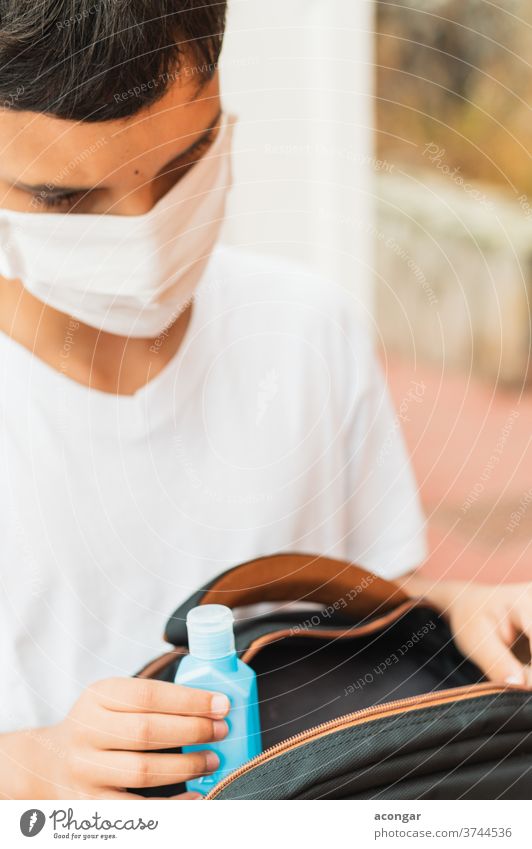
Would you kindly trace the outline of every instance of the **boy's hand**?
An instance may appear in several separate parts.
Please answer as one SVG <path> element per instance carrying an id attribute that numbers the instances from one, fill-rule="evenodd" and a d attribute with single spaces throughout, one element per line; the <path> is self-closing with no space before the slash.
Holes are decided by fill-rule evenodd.
<path id="1" fill-rule="evenodd" d="M 464 584 L 462 590 L 449 604 L 447 614 L 456 642 L 462 653 L 470 657 L 490 679 L 499 682 L 532 687 L 532 670 L 530 666 L 522 666 L 510 648 L 522 633 L 532 644 L 532 583 L 498 586 Z"/>
<path id="2" fill-rule="evenodd" d="M 457 645 L 463 653 L 474 661 L 488 678 L 499 683 L 517 684 L 532 688 L 532 669 L 530 665 L 522 665 L 510 648 L 520 635 L 524 635 L 528 644 L 532 646 L 532 583 L 525 583 L 505 585 L 488 585 L 457 581 L 434 581 L 415 572 L 396 582 L 411 596 L 423 596 L 435 605 L 449 621 Z"/>
<path id="3" fill-rule="evenodd" d="M 145 679 L 117 677 L 101 680 L 86 689 L 63 721 L 42 731 L 50 735 L 53 746 L 49 750 L 61 753 L 60 757 L 50 758 L 40 771 L 43 776 L 42 798 L 103 798 L 140 799 L 145 797 L 127 792 L 125 788 L 142 788 L 177 783 L 215 771 L 220 762 L 213 752 L 205 751 L 183 754 L 159 753 L 154 750 L 221 740 L 227 735 L 228 728 L 223 718 L 229 710 L 229 701 L 225 695 L 180 686 L 172 683 Z M 202 798 L 197 794 L 184 794 L 176 798 Z"/>

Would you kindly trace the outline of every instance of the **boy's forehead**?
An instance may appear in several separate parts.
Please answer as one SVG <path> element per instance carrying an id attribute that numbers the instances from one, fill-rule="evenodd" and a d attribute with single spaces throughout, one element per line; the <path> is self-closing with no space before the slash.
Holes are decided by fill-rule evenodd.
<path id="1" fill-rule="evenodd" d="M 217 113 L 219 102 L 218 78 L 216 74 L 198 94 L 198 81 L 175 81 L 160 99 L 126 119 L 102 122 L 74 122 L 39 113 L 0 110 L 0 162 L 7 175 L 31 185 L 53 180 L 58 184 L 72 184 L 73 173 L 79 183 L 101 180 L 119 173 L 120 169 L 157 166 L 159 160 L 164 162 L 192 144 L 209 124 L 209 118 Z M 120 94 L 133 98 L 139 96 L 133 91 Z M 66 179 L 60 179 L 67 168 Z"/>

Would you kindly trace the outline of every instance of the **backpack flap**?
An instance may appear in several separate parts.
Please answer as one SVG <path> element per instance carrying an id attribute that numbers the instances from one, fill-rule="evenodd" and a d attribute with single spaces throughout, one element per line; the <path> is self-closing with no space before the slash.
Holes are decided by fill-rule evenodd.
<path id="1" fill-rule="evenodd" d="M 234 608 L 266 602 L 311 602 L 323 605 L 327 620 L 335 619 L 360 624 L 370 617 L 383 614 L 408 601 L 408 596 L 395 585 L 353 564 L 324 557 L 292 553 L 274 555 L 255 559 L 228 570 L 215 578 L 195 593 L 175 611 L 168 621 L 164 637 L 166 641 L 175 646 L 187 646 L 186 615 L 193 607 L 203 604 L 222 604 Z M 288 613 L 294 623 L 298 617 Z"/>

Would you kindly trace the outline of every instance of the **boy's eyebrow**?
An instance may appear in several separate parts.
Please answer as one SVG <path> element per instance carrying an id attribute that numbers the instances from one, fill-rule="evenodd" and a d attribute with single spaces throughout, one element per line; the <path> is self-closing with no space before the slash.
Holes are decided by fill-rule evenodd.
<path id="1" fill-rule="evenodd" d="M 28 184 L 18 181 L 11 184 L 15 187 L 34 194 L 44 194 L 48 196 L 57 196 L 98 191 L 102 191 L 104 187 L 70 186 L 55 186 L 52 184 Z M 167 162 L 160 170 L 157 174 L 164 174 L 175 163 L 180 159 L 188 155 L 197 147 L 201 144 L 210 136 L 220 119 L 223 110 L 220 109 L 213 122 L 190 146 Z"/>

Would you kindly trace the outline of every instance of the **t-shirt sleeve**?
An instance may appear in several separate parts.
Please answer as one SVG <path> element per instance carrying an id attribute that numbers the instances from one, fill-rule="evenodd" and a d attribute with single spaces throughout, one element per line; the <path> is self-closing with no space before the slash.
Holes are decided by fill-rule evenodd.
<path id="1" fill-rule="evenodd" d="M 357 395 L 347 418 L 347 429 L 349 522 L 350 526 L 347 542 L 347 554 L 350 560 L 388 579 L 393 579 L 419 566 L 427 556 L 425 524 L 416 483 L 401 428 L 401 422 L 411 415 L 418 415 L 423 396 L 423 384 L 412 382 L 396 413 L 393 408 L 381 368 L 371 348 L 366 356 L 363 385 Z"/>

